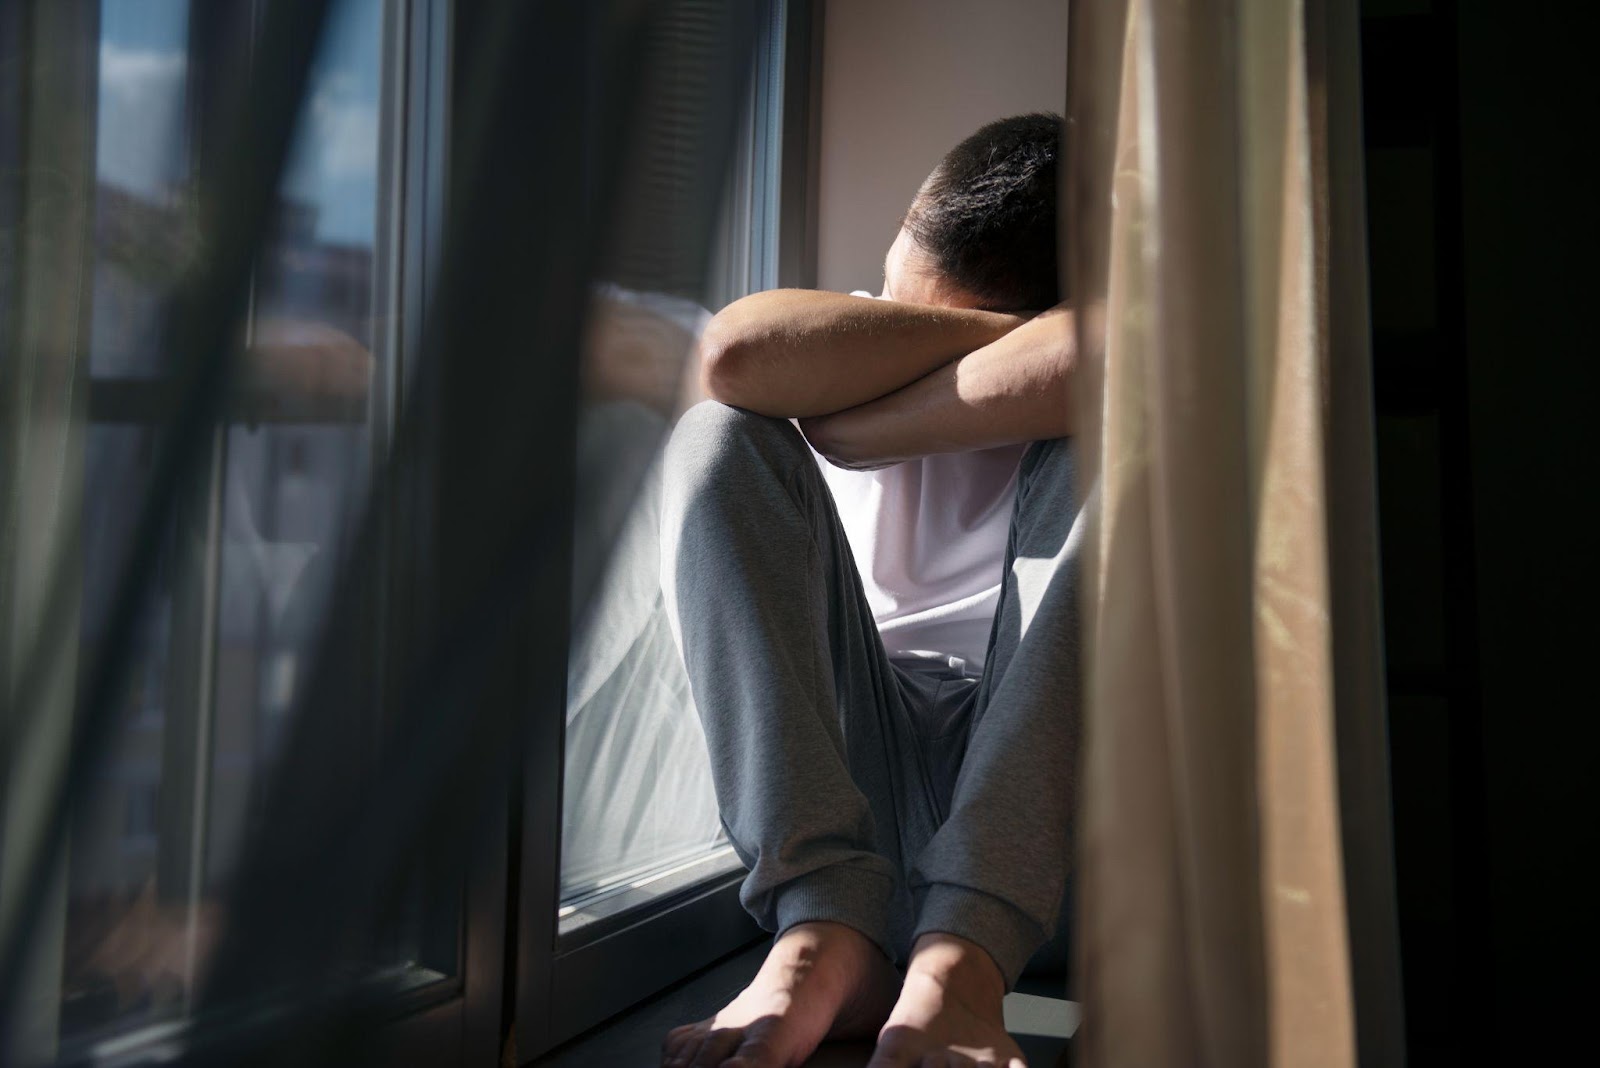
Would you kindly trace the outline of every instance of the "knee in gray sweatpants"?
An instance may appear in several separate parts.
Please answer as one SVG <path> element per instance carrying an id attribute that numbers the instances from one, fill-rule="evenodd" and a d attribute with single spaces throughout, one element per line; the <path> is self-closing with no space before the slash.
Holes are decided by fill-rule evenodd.
<path id="1" fill-rule="evenodd" d="M 888 780 L 903 782 L 905 772 L 884 767 L 896 748 L 880 721 L 891 707 L 894 685 L 840 525 L 813 455 L 796 429 L 787 422 L 708 402 L 687 412 L 668 446 L 662 536 L 662 581 L 707 739 L 718 800 L 729 836 L 750 871 L 740 898 L 760 924 L 777 932 L 799 922 L 828 919 L 853 925 L 893 954 L 897 937 L 890 920 L 910 911 L 895 836 L 901 821 Z"/>
<path id="2" fill-rule="evenodd" d="M 919 932 L 948 930 L 985 946 L 1011 982 L 1056 928 L 1067 861 L 1066 787 L 1076 735 L 1076 641 L 1072 566 L 1079 540 L 1068 442 L 1037 442 L 1024 460 L 989 667 L 972 703 L 972 715 L 953 788 L 940 753 L 950 753 L 947 736 L 933 748 L 919 721 L 927 690 L 887 659 L 828 489 L 804 440 L 790 423 L 711 403 L 687 413 L 667 449 L 662 579 L 707 739 L 718 796 L 728 834 L 751 870 L 740 896 L 756 919 L 772 931 L 820 918 L 851 924 L 899 957 Z"/>

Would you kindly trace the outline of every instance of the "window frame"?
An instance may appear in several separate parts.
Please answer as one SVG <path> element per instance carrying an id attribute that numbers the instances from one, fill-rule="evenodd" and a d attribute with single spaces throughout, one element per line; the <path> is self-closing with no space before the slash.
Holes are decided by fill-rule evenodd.
<path id="1" fill-rule="evenodd" d="M 388 161 L 386 187 L 380 189 L 380 223 L 375 269 L 386 287 L 389 314 L 381 318 L 375 345 L 385 345 L 391 403 L 383 417 L 391 424 L 407 406 L 422 403 L 410 388 L 421 353 L 431 295 L 437 290 L 447 200 L 452 121 L 450 92 L 455 35 L 452 0 L 385 0 L 390 12 L 389 61 L 400 79 L 395 93 L 384 95 L 380 129 L 380 159 Z M 377 1043 L 379 1059 L 386 1052 L 398 1060 L 466 1066 L 498 1063 L 502 1039 L 509 871 L 507 843 L 509 794 L 464 859 L 454 899 L 458 909 L 454 974 L 400 997 Z M 379 704 L 386 707 L 399 689 L 406 642 L 437 581 L 437 531 L 430 519 L 433 494 L 425 466 L 398 488 L 385 538 L 390 561 L 384 572 L 381 609 L 395 629 L 381 651 Z M 427 877 L 450 879 L 430 866 Z"/>
<path id="2" fill-rule="evenodd" d="M 520 875 L 516 902 L 516 977 L 515 1026 L 517 1063 L 526 1063 L 666 987 L 765 936 L 738 902 L 743 868 L 678 889 L 637 908 L 562 935 L 558 915 L 561 856 L 562 788 L 565 766 L 564 714 L 538 715 L 524 773 L 516 845 Z M 714 264 L 713 287 L 729 298 L 779 286 L 814 286 L 816 274 L 816 157 L 822 0 L 771 0 L 769 18 L 761 21 L 750 79 L 750 107 L 741 121 L 750 152 L 735 157 L 726 213 L 733 225 L 748 224 L 727 262 Z M 550 687 L 540 701 L 560 710 L 566 698 L 562 687 Z M 560 626 L 563 664 L 570 636 L 563 617 Z"/>

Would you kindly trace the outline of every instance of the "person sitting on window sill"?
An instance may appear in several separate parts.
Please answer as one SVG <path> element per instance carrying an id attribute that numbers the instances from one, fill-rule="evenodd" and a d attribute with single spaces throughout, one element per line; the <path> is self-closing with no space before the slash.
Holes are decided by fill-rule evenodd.
<path id="1" fill-rule="evenodd" d="M 1057 932 L 1068 881 L 1069 787 L 1078 718 L 1076 556 L 1083 539 L 1071 441 L 1072 312 L 1057 300 L 1056 179 L 1062 120 L 1032 114 L 990 123 L 947 154 L 919 190 L 886 258 L 882 299 L 789 289 L 751 295 L 717 313 L 701 340 L 703 385 L 712 399 L 689 410 L 672 435 L 665 459 L 662 584 L 705 731 L 723 825 L 749 870 L 740 900 L 778 939 L 753 983 L 714 1018 L 674 1029 L 663 1043 L 664 1066 L 796 1066 L 826 1038 L 877 1038 L 873 1067 L 977 1062 L 1013 1068 L 1024 1060 L 1003 1027 L 1002 998 L 1037 952 L 1062 958 Z"/>

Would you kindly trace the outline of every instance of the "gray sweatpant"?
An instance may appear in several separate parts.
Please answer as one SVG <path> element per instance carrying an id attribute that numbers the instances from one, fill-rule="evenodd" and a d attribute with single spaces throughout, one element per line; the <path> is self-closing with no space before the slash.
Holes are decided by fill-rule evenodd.
<path id="1" fill-rule="evenodd" d="M 860 930 L 899 961 L 919 934 L 937 931 L 964 936 L 991 952 L 1010 985 L 1058 929 L 1067 882 L 1071 787 L 1078 728 L 1078 646 L 1076 560 L 1082 536 L 1073 484 L 1073 451 L 1067 439 L 1034 443 L 1022 459 L 1001 594 L 981 679 L 939 676 L 889 660 L 882 645 L 842 526 L 814 456 L 792 424 L 708 401 L 687 412 L 671 437 L 665 460 L 662 578 L 710 752 L 717 798 L 728 835 L 749 869 L 740 899 L 763 928 L 780 932 L 802 921 L 833 920 Z"/>

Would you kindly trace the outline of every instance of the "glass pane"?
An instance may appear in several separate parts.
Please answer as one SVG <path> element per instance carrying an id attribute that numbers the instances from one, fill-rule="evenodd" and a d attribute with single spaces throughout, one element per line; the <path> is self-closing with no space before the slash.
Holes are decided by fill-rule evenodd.
<path id="1" fill-rule="evenodd" d="M 155 458 L 164 394 L 158 383 L 142 391 L 138 380 L 158 378 L 167 368 L 160 342 L 163 312 L 183 260 L 182 245 L 188 226 L 188 3 L 184 0 L 105 0 L 101 7 L 95 142 L 95 189 L 90 333 L 91 423 L 85 436 L 79 662 L 85 670 L 97 662 L 124 556 L 129 549 Z M 171 763 L 169 721 L 176 701 L 175 536 L 170 536 L 155 581 L 156 595 L 143 614 L 126 685 L 119 696 L 112 757 L 72 813 L 59 1030 L 63 1040 L 180 1015 L 194 983 L 192 948 L 203 935 L 201 915 L 175 859 L 189 851 L 186 829 L 167 817 L 185 775 Z M 147 407 L 143 422 L 128 409 Z"/>
<path id="2" fill-rule="evenodd" d="M 336 562 L 358 519 L 378 442 L 368 415 L 388 404 L 374 347 L 375 243 L 378 196 L 378 119 L 383 12 L 381 0 L 349 0 L 337 5 L 309 86 L 299 141 L 282 190 L 277 227 L 261 256 L 240 417 L 227 428 L 221 492 L 220 592 L 206 880 L 219 886 L 232 872 L 249 808 L 260 801 L 329 598 Z"/>
<path id="3" fill-rule="evenodd" d="M 770 284 L 775 175 L 761 164 L 776 134 L 775 100 L 754 93 L 743 116 L 709 265 L 692 255 L 697 199 L 680 161 L 706 149 L 684 139 L 698 126 L 691 109 L 704 104 L 673 78 L 692 67 L 697 41 L 692 17 L 677 25 L 669 15 L 661 36 L 651 42 L 651 61 L 679 91 L 642 125 L 648 129 L 619 208 L 622 234 L 595 293 L 583 377 L 586 402 L 579 423 L 573 629 L 568 672 L 559 930 L 567 935 L 601 920 L 649 907 L 691 886 L 741 869 L 720 824 L 704 737 L 663 601 L 659 574 L 660 450 L 675 417 L 698 398 L 695 341 L 714 310 L 758 284 Z"/>
<path id="4" fill-rule="evenodd" d="M 189 0 L 102 0 L 95 148 L 97 186 L 94 233 L 95 251 L 90 361 L 92 375 L 103 378 L 157 375 L 165 368 L 165 354 L 158 349 L 163 306 L 197 233 L 187 208 L 190 174 L 188 144 Z"/>
<path id="5" fill-rule="evenodd" d="M 171 696 L 173 597 L 172 559 L 169 550 L 156 578 L 157 595 L 143 617 L 134 649 L 134 666 L 119 699 L 114 759 L 73 812 L 60 1020 L 61 1035 L 68 1039 L 116 1023 L 127 1025 L 154 1021 L 179 1013 L 191 983 L 186 886 L 163 871 L 163 855 L 185 846 L 181 832 L 161 825 L 166 715 Z M 90 426 L 85 446 L 83 593 L 80 639 L 81 664 L 91 665 L 99 655 L 118 567 L 149 477 L 158 432 L 143 426 Z"/>
<path id="6" fill-rule="evenodd" d="M 708 312 L 690 299 L 608 287 L 598 297 L 587 361 L 591 398 L 580 416 L 575 592 L 579 596 L 568 673 L 560 912 L 562 931 L 634 908 L 738 865 L 721 831 L 705 742 L 664 606 L 659 577 L 660 447 L 673 415 L 673 383 Z"/>
<path id="7" fill-rule="evenodd" d="M 380 344 L 393 318 L 381 272 L 385 174 L 379 120 L 388 84 L 385 0 L 337 2 L 313 71 L 273 234 L 259 256 L 242 378 L 232 416 L 211 439 L 205 476 L 189 489 L 169 534 L 154 604 L 146 611 L 105 777 L 73 816 L 60 1024 L 63 1042 L 88 1042 L 188 1012 L 221 928 L 223 904 L 308 670 L 341 553 L 353 536 L 372 473 L 383 455 L 392 397 L 390 356 Z M 192 28 L 217 11 L 180 0 L 105 0 L 102 8 L 91 344 L 91 423 L 86 435 L 81 664 L 93 665 L 108 603 L 140 507 L 161 425 L 173 413 L 160 325 L 193 226 L 189 211 Z M 356 966 L 393 973 L 421 963 L 438 925 L 439 914 L 404 904 L 398 921 Z M 349 729 L 338 732 L 357 786 L 371 769 L 381 731 L 374 700 L 357 702 Z M 362 635 L 369 656 L 349 668 L 373 695 L 384 634 Z M 452 957 L 426 960 L 430 969 L 454 970 Z"/>

